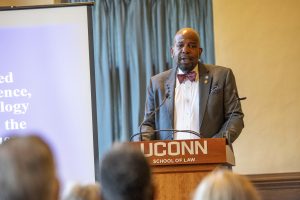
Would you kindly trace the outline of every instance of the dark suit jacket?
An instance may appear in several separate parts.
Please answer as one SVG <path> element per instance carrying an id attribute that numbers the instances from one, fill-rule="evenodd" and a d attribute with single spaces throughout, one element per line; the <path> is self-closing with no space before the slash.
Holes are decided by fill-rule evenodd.
<path id="1" fill-rule="evenodd" d="M 242 111 L 240 103 L 237 99 L 238 95 L 235 79 L 231 69 L 223 67 L 211 65 L 207 65 L 199 63 L 198 65 L 199 73 L 199 89 L 200 93 L 199 104 L 199 112 L 200 134 L 205 138 L 224 137 L 225 127 L 230 136 L 231 142 L 233 142 L 240 134 L 244 126 L 243 119 L 244 115 Z M 141 128 L 142 132 L 149 132 L 143 135 L 143 140 L 165 140 L 173 138 L 173 131 L 167 131 L 153 132 L 153 130 L 172 129 L 174 128 L 174 95 L 176 80 L 177 69 L 176 67 L 156 75 L 151 78 L 150 83 L 147 89 L 147 96 L 146 98 L 144 122 Z M 167 93 L 170 95 L 157 112 L 150 117 L 150 115 L 162 102 Z M 232 112 L 234 113 L 229 121 L 229 119 Z"/>

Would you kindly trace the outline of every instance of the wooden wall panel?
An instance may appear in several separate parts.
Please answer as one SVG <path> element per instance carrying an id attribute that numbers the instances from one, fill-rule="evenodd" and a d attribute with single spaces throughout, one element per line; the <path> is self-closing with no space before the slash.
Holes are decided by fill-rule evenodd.
<path id="1" fill-rule="evenodd" d="M 248 175 L 248 176 L 253 183 L 261 194 L 263 200 L 299 200 L 300 198 L 300 172 L 295 172 L 297 173 L 282 173 L 270 174 Z"/>

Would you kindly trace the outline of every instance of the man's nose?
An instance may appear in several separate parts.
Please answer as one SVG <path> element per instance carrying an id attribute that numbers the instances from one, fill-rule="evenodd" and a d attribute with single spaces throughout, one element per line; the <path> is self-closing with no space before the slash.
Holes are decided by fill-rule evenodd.
<path id="1" fill-rule="evenodd" d="M 190 51 L 190 49 L 188 45 L 184 45 L 182 49 L 182 53 L 189 53 Z"/>

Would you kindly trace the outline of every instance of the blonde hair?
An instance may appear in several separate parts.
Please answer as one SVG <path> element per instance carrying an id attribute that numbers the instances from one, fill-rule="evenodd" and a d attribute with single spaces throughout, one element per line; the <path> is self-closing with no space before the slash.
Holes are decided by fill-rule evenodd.
<path id="1" fill-rule="evenodd" d="M 50 148 L 46 141 L 39 136 L 35 135 L 32 132 L 32 135 L 24 136 L 14 136 L 0 145 L 0 199 L 21 200 L 25 199 L 36 200 L 42 199 L 47 200 L 58 199 L 59 183 L 56 173 L 56 169 L 54 157 Z"/>
<path id="2" fill-rule="evenodd" d="M 200 183 L 195 192 L 193 200 L 261 200 L 255 188 L 251 182 L 244 176 L 236 174 L 231 171 L 223 169 L 219 169 L 214 171 L 204 178 Z"/>
<path id="3" fill-rule="evenodd" d="M 64 200 L 100 200 L 100 185 L 97 183 L 94 184 L 90 183 L 91 184 L 84 185 L 80 185 L 78 184 L 74 186 L 70 192 L 67 197 L 64 198 Z"/>

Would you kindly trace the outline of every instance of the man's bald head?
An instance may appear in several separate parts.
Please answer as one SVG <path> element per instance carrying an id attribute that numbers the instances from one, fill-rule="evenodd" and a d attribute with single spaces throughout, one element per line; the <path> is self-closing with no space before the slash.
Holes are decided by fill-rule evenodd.
<path id="1" fill-rule="evenodd" d="M 200 37 L 198 33 L 195 29 L 187 27 L 183 28 L 176 32 L 173 42 L 173 46 L 175 44 L 176 40 L 175 40 L 178 35 L 181 35 L 188 36 L 195 39 L 197 42 L 198 40 L 198 44 L 200 47 Z"/>

